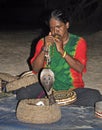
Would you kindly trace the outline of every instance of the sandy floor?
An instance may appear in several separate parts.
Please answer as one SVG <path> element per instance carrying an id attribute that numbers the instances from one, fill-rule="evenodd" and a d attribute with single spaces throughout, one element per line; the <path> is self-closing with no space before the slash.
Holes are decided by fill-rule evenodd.
<path id="1" fill-rule="evenodd" d="M 85 37 L 88 43 L 88 59 L 87 68 L 87 72 L 84 77 L 84 79 L 86 87 L 89 87 L 99 89 L 101 92 L 102 94 L 102 78 L 101 80 L 102 74 L 102 31 L 98 31 L 100 32 L 97 32 L 93 34 L 86 36 Z"/>
<path id="2" fill-rule="evenodd" d="M 32 41 L 39 36 L 40 32 L 40 30 L 30 31 L 26 30 L 28 31 L 10 31 L 6 32 L 4 31 L 0 32 L 0 72 L 5 72 L 9 73 L 13 75 L 17 75 L 20 74 L 25 71 L 29 70 L 29 67 L 27 63 L 27 58 L 29 57 L 31 46 Z M 101 80 L 102 74 L 102 43 L 101 45 L 102 39 L 102 31 L 101 31 L 88 35 L 84 35 L 84 36 L 88 43 L 88 58 L 87 69 L 87 73 L 84 75 L 85 87 L 95 88 L 99 90 L 102 94 L 102 78 Z"/>

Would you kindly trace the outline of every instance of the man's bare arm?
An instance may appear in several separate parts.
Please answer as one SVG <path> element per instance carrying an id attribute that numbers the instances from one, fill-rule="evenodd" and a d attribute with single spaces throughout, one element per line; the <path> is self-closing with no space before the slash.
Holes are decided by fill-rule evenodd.
<path id="1" fill-rule="evenodd" d="M 42 50 L 39 54 L 32 63 L 33 64 L 31 64 L 34 71 L 34 72 L 38 72 L 43 68 L 44 60 L 45 52 L 43 51 Z"/>
<path id="2" fill-rule="evenodd" d="M 66 54 L 65 59 L 70 66 L 70 67 L 74 69 L 80 73 L 83 71 L 84 67 L 84 65 L 77 60 L 71 57 L 70 55 Z"/>

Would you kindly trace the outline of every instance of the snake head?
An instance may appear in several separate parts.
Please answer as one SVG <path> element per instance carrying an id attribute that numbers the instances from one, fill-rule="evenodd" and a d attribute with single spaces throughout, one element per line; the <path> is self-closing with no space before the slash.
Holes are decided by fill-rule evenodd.
<path id="1" fill-rule="evenodd" d="M 54 73 L 50 70 L 52 69 L 43 69 L 41 72 L 40 76 L 40 80 L 44 88 L 48 91 L 50 91 L 50 90 L 52 87 L 55 79 L 54 78 Z"/>
<path id="2" fill-rule="evenodd" d="M 40 74 L 40 79 L 41 83 L 43 86 L 46 92 L 49 99 L 49 104 L 51 105 L 55 103 L 55 100 L 53 94 L 53 93 L 52 89 L 53 91 L 52 87 L 55 80 L 54 77 L 54 73 L 50 70 L 52 69 L 48 69 L 46 68 L 42 70 Z"/>

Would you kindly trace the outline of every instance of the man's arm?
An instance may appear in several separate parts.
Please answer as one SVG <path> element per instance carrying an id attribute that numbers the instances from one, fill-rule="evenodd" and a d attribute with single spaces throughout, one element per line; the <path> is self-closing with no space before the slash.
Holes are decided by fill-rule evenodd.
<path id="1" fill-rule="evenodd" d="M 38 73 L 41 69 L 42 67 L 43 69 L 44 61 L 45 52 L 43 51 L 42 50 L 39 54 L 31 64 L 33 69 L 33 71 Z"/>
<path id="2" fill-rule="evenodd" d="M 49 35 L 44 38 L 44 39 L 39 41 L 37 47 L 36 48 L 36 52 L 35 53 L 37 54 L 34 59 L 33 62 L 31 62 L 32 67 L 34 71 L 34 72 L 38 72 L 43 68 L 44 64 L 45 54 L 47 50 L 46 51 L 47 47 L 48 47 L 52 44 L 54 43 L 53 38 L 49 32 Z"/>
<path id="3" fill-rule="evenodd" d="M 79 62 L 78 60 L 73 58 L 68 54 L 66 54 L 65 59 L 70 66 L 72 68 L 80 73 L 83 71 L 84 67 L 84 66 L 81 62 L 80 64 L 80 60 Z"/>
<path id="4" fill-rule="evenodd" d="M 32 59 L 31 60 L 31 65 L 34 72 L 37 73 L 42 69 L 44 65 L 45 51 L 42 49 L 44 45 L 44 39 L 43 38 L 39 40 L 36 47 L 35 53 Z"/>
<path id="5" fill-rule="evenodd" d="M 76 54 L 74 58 L 64 51 L 65 50 L 61 48 L 59 51 L 63 58 L 65 58 L 66 61 L 70 66 L 72 68 L 78 72 L 81 73 L 85 67 L 87 58 L 86 54 L 87 56 L 86 52 L 87 53 L 86 41 L 83 39 L 81 39 L 79 44 L 78 45 L 77 49 L 76 50 Z"/>

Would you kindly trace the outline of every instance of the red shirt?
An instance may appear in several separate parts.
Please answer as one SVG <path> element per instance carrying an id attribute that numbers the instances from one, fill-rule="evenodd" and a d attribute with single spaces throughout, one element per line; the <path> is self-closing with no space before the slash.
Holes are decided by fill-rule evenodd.
<path id="1" fill-rule="evenodd" d="M 86 72 L 86 68 L 87 56 L 87 48 L 86 41 L 82 38 L 75 35 L 73 35 L 71 34 L 68 44 L 71 42 L 72 42 L 75 43 L 71 46 L 75 46 L 73 47 L 74 49 L 74 53 L 73 51 L 72 57 L 80 61 L 84 66 L 83 72 Z M 64 89 L 75 88 L 84 87 L 84 83 L 82 78 L 82 74 L 84 73 L 80 73 L 73 69 L 74 68 L 69 67 L 70 75 L 69 75 L 70 77 L 67 82 L 70 82 L 70 85 L 71 86 L 67 87 L 63 86 L 62 88 L 57 87 L 56 88 L 57 84 L 56 82 L 55 89 L 58 90 L 59 90 L 63 88 Z M 31 60 L 31 65 L 32 63 L 38 55 L 39 54 L 41 50 L 43 45 L 44 45 L 44 40 L 42 39 L 40 39 L 36 47 L 36 50 L 34 56 Z M 71 55 L 71 53 L 67 51 L 69 49 L 65 48 L 68 49 L 66 50 L 68 54 L 70 53 Z M 56 71 L 56 67 L 55 70 L 52 71 Z M 74 41 L 72 40 L 75 39 Z M 56 74 L 55 76 L 57 77 Z M 69 44 L 71 45 L 71 44 L 73 43 Z M 70 81 L 69 80 L 70 78 Z"/>

